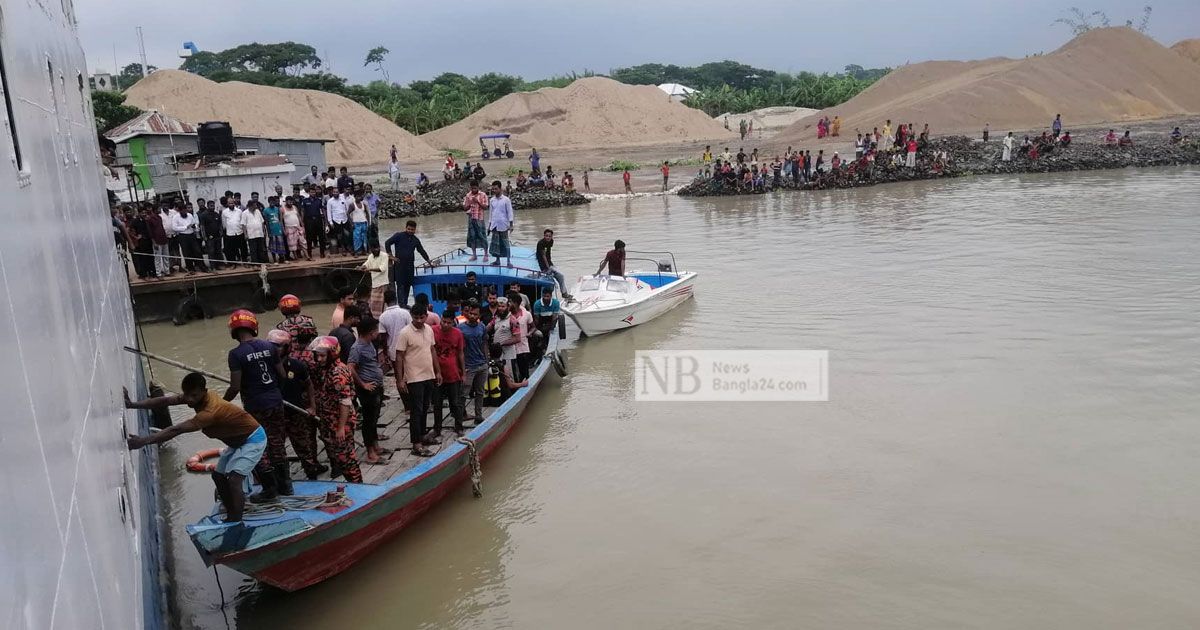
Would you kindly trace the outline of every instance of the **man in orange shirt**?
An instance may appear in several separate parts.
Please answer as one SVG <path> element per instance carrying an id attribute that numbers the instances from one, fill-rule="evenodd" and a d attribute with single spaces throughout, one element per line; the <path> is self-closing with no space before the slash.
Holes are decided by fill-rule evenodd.
<path id="1" fill-rule="evenodd" d="M 623 177 L 624 187 L 626 193 L 632 193 L 631 186 L 631 176 L 629 170 L 625 169 L 623 173 Z"/>
<path id="2" fill-rule="evenodd" d="M 269 484 L 273 496 L 275 485 L 275 475 L 263 458 L 267 443 L 266 433 L 253 416 L 236 405 L 225 401 L 219 394 L 207 390 L 205 377 L 198 373 L 190 373 L 181 381 L 182 394 L 132 401 L 126 390 L 124 405 L 130 409 L 153 409 L 185 404 L 196 412 L 194 417 L 147 436 L 128 435 L 127 446 L 132 451 L 148 445 L 165 442 L 185 433 L 200 431 L 208 437 L 219 440 L 227 446 L 221 453 L 212 476 L 220 500 L 226 511 L 226 522 L 233 523 L 242 521 L 245 499 L 243 484 L 252 471 L 257 470 L 266 490 Z"/>
<path id="3" fill-rule="evenodd" d="M 662 191 L 665 192 L 668 188 L 669 175 L 670 169 L 668 161 L 664 161 L 660 169 L 663 177 L 663 184 Z"/>

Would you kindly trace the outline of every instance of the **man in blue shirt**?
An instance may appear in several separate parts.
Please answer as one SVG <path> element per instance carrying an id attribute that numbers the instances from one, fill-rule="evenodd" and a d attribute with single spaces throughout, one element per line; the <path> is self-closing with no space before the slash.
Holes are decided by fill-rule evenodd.
<path id="1" fill-rule="evenodd" d="M 480 321 L 480 305 L 468 303 L 464 310 L 467 321 L 458 325 L 458 329 L 463 335 L 465 372 L 463 383 L 467 399 L 472 400 L 474 412 L 473 422 L 477 426 L 483 422 L 482 404 L 488 378 L 487 326 Z"/>
<path id="2" fill-rule="evenodd" d="M 433 265 L 416 234 L 417 223 L 410 219 L 406 224 L 405 231 L 396 233 L 389 237 L 385 243 L 385 250 L 395 261 L 391 270 L 391 281 L 397 285 L 398 303 L 403 307 L 407 307 L 409 294 L 413 283 L 414 276 L 415 254 L 419 252 L 427 264 Z"/>
<path id="3" fill-rule="evenodd" d="M 326 236 L 325 202 L 322 197 L 321 188 L 316 185 L 308 186 L 308 196 L 301 200 L 300 205 L 302 212 L 308 255 L 311 260 L 314 243 L 318 244 L 321 258 L 325 258 Z"/>
<path id="4" fill-rule="evenodd" d="M 378 210 L 379 196 L 373 192 L 373 187 L 370 183 L 363 186 L 364 192 L 364 200 L 368 207 L 368 242 L 378 242 Z"/>
<path id="5" fill-rule="evenodd" d="M 230 372 L 230 385 L 224 395 L 224 400 L 229 401 L 240 394 L 243 408 L 254 417 L 267 433 L 267 447 L 263 456 L 274 475 L 260 475 L 261 493 L 251 496 L 249 501 L 258 503 L 270 501 L 278 495 L 292 495 L 292 488 L 285 444 L 288 434 L 280 382 L 285 374 L 278 349 L 274 344 L 257 338 L 258 324 L 255 315 L 248 310 L 238 309 L 231 314 L 228 324 L 231 336 L 239 344 L 228 352 L 228 365 Z"/>
<path id="6" fill-rule="evenodd" d="M 532 356 L 540 356 L 541 352 L 545 347 L 549 335 L 553 333 L 553 328 L 560 313 L 560 302 L 553 297 L 553 289 L 549 287 L 543 287 L 541 299 L 534 302 L 532 309 L 534 320 L 534 326 L 540 335 L 536 339 L 537 349 Z"/>

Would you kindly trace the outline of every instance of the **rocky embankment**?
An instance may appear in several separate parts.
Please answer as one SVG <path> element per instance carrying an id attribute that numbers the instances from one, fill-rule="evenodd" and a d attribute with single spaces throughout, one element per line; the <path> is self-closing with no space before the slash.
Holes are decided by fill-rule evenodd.
<path id="1" fill-rule="evenodd" d="M 419 190 L 414 193 L 386 191 L 380 193 L 379 213 L 382 218 L 399 218 L 428 215 L 446 212 L 463 212 L 462 202 L 469 189 L 468 183 L 464 181 L 435 182 L 423 190 Z M 560 189 L 554 190 L 536 189 L 525 191 L 514 191 L 511 198 L 515 210 L 568 206 L 589 203 L 588 199 L 576 192 L 566 192 Z"/>
<path id="2" fill-rule="evenodd" d="M 1173 145 L 1165 139 L 1135 138 L 1134 146 L 1122 147 L 1075 140 L 1068 148 L 1056 147 L 1032 160 L 1014 150 L 1013 160 L 1006 162 L 1001 160 L 1003 146 L 1000 140 L 984 142 L 961 136 L 950 136 L 932 140 L 919 152 L 916 168 L 908 168 L 882 155 L 875 163 L 865 168 L 856 163 L 847 165 L 835 172 L 823 172 L 807 183 L 795 184 L 785 178 L 781 188 L 796 189 L 852 188 L 891 182 L 942 178 L 981 174 L 1028 173 L 1200 164 L 1200 143 L 1193 141 Z M 679 195 L 698 196 L 752 194 L 764 192 L 742 189 L 714 179 L 697 179 L 679 191 Z"/>

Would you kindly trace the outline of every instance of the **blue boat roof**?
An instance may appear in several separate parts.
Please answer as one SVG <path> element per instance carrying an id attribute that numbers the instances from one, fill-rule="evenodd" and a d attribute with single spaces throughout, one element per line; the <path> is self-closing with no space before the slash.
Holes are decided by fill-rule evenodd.
<path id="1" fill-rule="evenodd" d="M 515 246 L 510 248 L 511 258 L 505 261 L 513 266 L 483 264 L 483 260 L 492 258 L 485 254 L 479 256 L 479 260 L 471 261 L 471 251 L 463 247 L 433 259 L 438 266 L 421 266 L 415 270 L 414 284 L 432 284 L 440 282 L 462 282 L 468 272 L 475 271 L 479 284 L 507 284 L 515 280 L 525 284 L 554 284 L 554 277 L 539 270 L 535 249 Z"/>

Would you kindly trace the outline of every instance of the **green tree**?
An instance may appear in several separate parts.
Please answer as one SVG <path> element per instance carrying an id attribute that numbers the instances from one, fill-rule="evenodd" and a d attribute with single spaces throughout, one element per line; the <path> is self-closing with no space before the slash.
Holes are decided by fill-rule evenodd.
<path id="1" fill-rule="evenodd" d="M 140 63 L 130 63 L 123 67 L 115 78 L 118 89 L 122 91 L 126 90 L 142 78 L 142 69 Z M 152 65 L 147 65 L 147 74 L 159 69 Z"/>
<path id="2" fill-rule="evenodd" d="M 376 46 L 368 51 L 364 63 L 364 67 L 373 64 L 376 66 L 376 70 L 384 77 L 384 81 L 391 82 L 388 73 L 383 66 L 385 58 L 391 51 L 383 46 Z"/>
<path id="3" fill-rule="evenodd" d="M 298 76 L 303 70 L 320 68 L 322 63 L 313 46 L 288 41 L 272 44 L 249 43 L 215 53 L 205 51 L 192 55 L 181 64 L 181 69 L 208 77 L 222 71 L 235 72 L 260 72 L 288 76 Z"/>
<path id="4" fill-rule="evenodd" d="M 185 59 L 181 65 L 180 69 L 205 77 L 210 77 L 215 73 L 219 71 L 228 71 L 229 68 L 225 60 L 217 53 L 209 51 L 200 51 Z"/>
<path id="5" fill-rule="evenodd" d="M 123 94 L 116 92 L 101 90 L 92 92 L 92 103 L 95 122 L 98 132 L 102 133 L 134 118 L 143 113 L 139 108 L 123 104 L 126 98 Z"/>
<path id="6" fill-rule="evenodd" d="M 490 102 L 498 99 L 517 90 L 521 82 L 520 78 L 508 75 L 492 72 L 475 77 L 473 81 L 475 91 Z"/>

